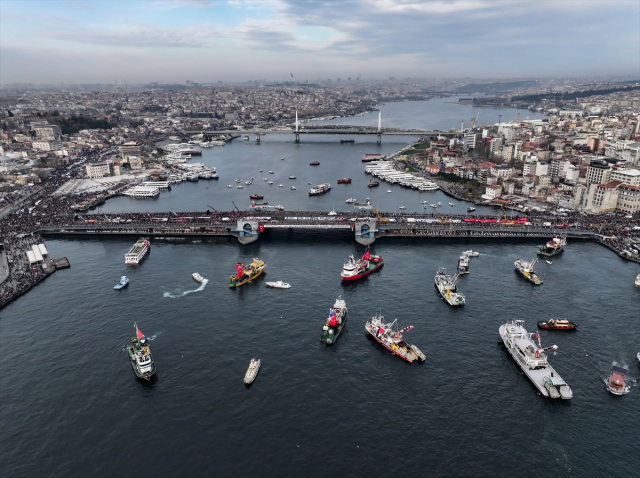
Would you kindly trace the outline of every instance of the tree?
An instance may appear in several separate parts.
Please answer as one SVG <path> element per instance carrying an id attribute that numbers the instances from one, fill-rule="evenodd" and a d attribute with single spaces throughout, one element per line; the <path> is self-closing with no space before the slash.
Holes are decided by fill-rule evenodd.
<path id="1" fill-rule="evenodd" d="M 52 116 L 56 117 L 59 116 L 60 116 L 60 114 L 58 110 L 54 110 L 52 114 Z"/>
<path id="2" fill-rule="evenodd" d="M 11 110 L 7 110 L 9 118 L 10 117 L 14 117 L 14 115 L 12 111 Z"/>

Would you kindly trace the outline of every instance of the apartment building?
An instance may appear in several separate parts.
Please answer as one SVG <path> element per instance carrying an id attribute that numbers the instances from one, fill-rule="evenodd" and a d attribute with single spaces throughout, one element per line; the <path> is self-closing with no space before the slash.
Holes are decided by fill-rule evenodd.
<path id="1" fill-rule="evenodd" d="M 586 176 L 586 182 L 589 184 L 603 184 L 609 182 L 611 173 L 611 168 L 609 164 L 605 161 L 595 159 L 592 160 L 587 169 Z"/>
<path id="2" fill-rule="evenodd" d="M 86 172 L 88 177 L 92 179 L 97 179 L 102 178 L 111 174 L 111 168 L 112 160 L 107 160 L 105 161 L 101 161 L 89 163 L 86 164 Z"/>
<path id="3" fill-rule="evenodd" d="M 640 171 L 633 169 L 624 169 L 622 170 L 612 170 L 610 176 L 610 181 L 620 181 L 621 183 L 628 184 L 634 186 L 640 186 Z"/>
<path id="4" fill-rule="evenodd" d="M 32 143 L 32 149 L 39 151 L 57 151 L 62 150 L 62 144 L 60 141 L 52 140 L 37 140 Z"/>
<path id="5" fill-rule="evenodd" d="M 640 212 L 640 187 L 627 184 L 621 184 L 618 188 L 619 193 L 616 207 L 621 211 L 632 214 L 635 213 Z"/>

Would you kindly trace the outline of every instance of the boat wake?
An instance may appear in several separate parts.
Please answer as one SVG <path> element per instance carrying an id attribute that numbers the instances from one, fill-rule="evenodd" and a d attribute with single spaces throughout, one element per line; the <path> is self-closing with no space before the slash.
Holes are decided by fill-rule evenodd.
<path id="1" fill-rule="evenodd" d="M 165 292 L 163 293 L 163 297 L 170 298 L 179 298 L 184 296 L 195 292 L 199 292 L 203 290 L 208 282 L 208 279 L 204 279 L 200 286 L 196 289 L 184 291 L 183 292 L 178 294 L 174 294 L 170 292 Z"/>

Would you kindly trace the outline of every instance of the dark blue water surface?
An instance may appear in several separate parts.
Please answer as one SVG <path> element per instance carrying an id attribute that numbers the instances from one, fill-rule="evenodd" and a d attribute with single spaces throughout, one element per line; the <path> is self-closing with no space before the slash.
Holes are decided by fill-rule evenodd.
<path id="1" fill-rule="evenodd" d="M 349 232 L 269 231 L 248 247 L 231 238 L 196 241 L 168 241 L 151 237 L 152 253 L 139 267 L 126 267 L 123 259 L 134 238 L 47 239 L 47 246 L 53 257 L 68 257 L 73 268 L 58 272 L 0 312 L 0 477 L 51 476 L 237 476 L 348 477 L 373 476 L 638 476 L 640 471 L 638 440 L 640 393 L 636 385 L 640 370 L 635 355 L 640 349 L 640 288 L 632 286 L 639 266 L 624 261 L 596 243 L 571 240 L 563 255 L 537 267 L 545 283 L 536 288 L 515 275 L 512 264 L 517 258 L 533 259 L 539 240 L 381 239 L 372 248 L 386 260 L 383 269 L 354 284 L 341 284 L 339 273 L 349 254 L 363 254 Z M 313 172 L 318 181 L 348 174 L 335 165 L 354 161 L 361 173 L 358 145 L 288 143 L 267 140 L 260 146 L 239 143 L 210 151 L 218 168 L 230 171 L 209 197 L 205 182 L 180 185 L 156 201 L 112 200 L 105 210 L 187 209 L 206 204 L 226 206 L 229 199 L 221 186 L 232 182 L 238 160 L 231 152 L 240 150 L 253 170 L 264 160 L 266 170 L 279 167 L 283 184 L 296 153 L 300 164 L 293 169 L 301 182 L 310 161 L 322 156 L 322 166 Z M 542 399 L 506 352 L 497 333 L 500 325 L 518 317 L 533 332 L 537 319 L 567 318 L 581 324 L 575 333 L 540 331 L 543 346 L 558 344 L 558 353 L 549 360 L 574 391 L 573 401 Z M 416 326 L 404 336 L 428 355 L 425 363 L 408 364 L 368 338 L 363 324 L 378 311 L 401 326 Z M 432 281 L 438 266 L 453 271 L 460 253 L 471 248 L 482 253 L 471 261 L 471 274 L 459 280 L 468 304 L 460 309 L 448 307 L 437 294 Z M 157 381 L 142 384 L 133 374 L 125 350 L 134 332 L 134 321 L 149 338 L 158 369 Z M 321 328 L 337 295 L 342 295 L 349 308 L 347 327 L 333 348 L 320 344 Z M 266 275 L 238 289 L 227 288 L 236 261 L 250 262 L 256 256 L 267 262 Z M 603 379 L 614 362 L 628 367 L 633 386 L 629 395 L 617 398 L 605 391 Z M 356 183 L 316 199 L 325 210 L 351 196 L 365 198 L 364 176 Z M 252 357 L 261 358 L 263 366 L 254 384 L 247 389 L 241 380 Z M 288 291 L 265 288 L 265 280 L 285 280 L 293 285 Z M 312 208 L 305 190 L 287 204 L 301 208 Z M 117 293 L 111 288 L 124 273 L 131 279 L 129 287 Z M 190 276 L 196 270 L 209 280 L 202 288 Z M 406 190 L 406 207 L 423 195 Z M 348 159 L 336 153 L 354 148 Z"/>

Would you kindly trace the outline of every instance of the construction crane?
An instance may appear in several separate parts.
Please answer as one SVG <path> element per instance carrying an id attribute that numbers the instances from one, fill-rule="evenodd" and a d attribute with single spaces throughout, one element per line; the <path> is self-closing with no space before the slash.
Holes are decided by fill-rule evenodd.
<path id="1" fill-rule="evenodd" d="M 478 113 L 475 118 L 476 119 L 472 118 L 471 121 L 472 125 L 475 125 L 477 122 L 481 110 L 479 108 Z"/>
<path id="2" fill-rule="evenodd" d="M 212 210 L 214 211 L 212 212 L 218 213 L 218 211 L 213 207 L 207 204 L 207 208 L 208 207 Z"/>
<path id="3" fill-rule="evenodd" d="M 375 212 L 377 216 L 377 221 L 384 222 L 388 222 L 388 219 L 386 218 L 381 218 L 381 216 L 378 210 L 377 209 L 372 207 L 372 211 L 376 211 Z"/>
<path id="4" fill-rule="evenodd" d="M 445 219 L 443 215 L 436 209 L 434 207 L 434 210 L 439 216 L 441 220 L 440 223 L 443 224 L 449 224 L 450 222 L 449 220 Z"/>
<path id="5" fill-rule="evenodd" d="M 233 204 L 238 213 L 241 214 L 241 212 L 233 200 L 232 202 Z"/>

